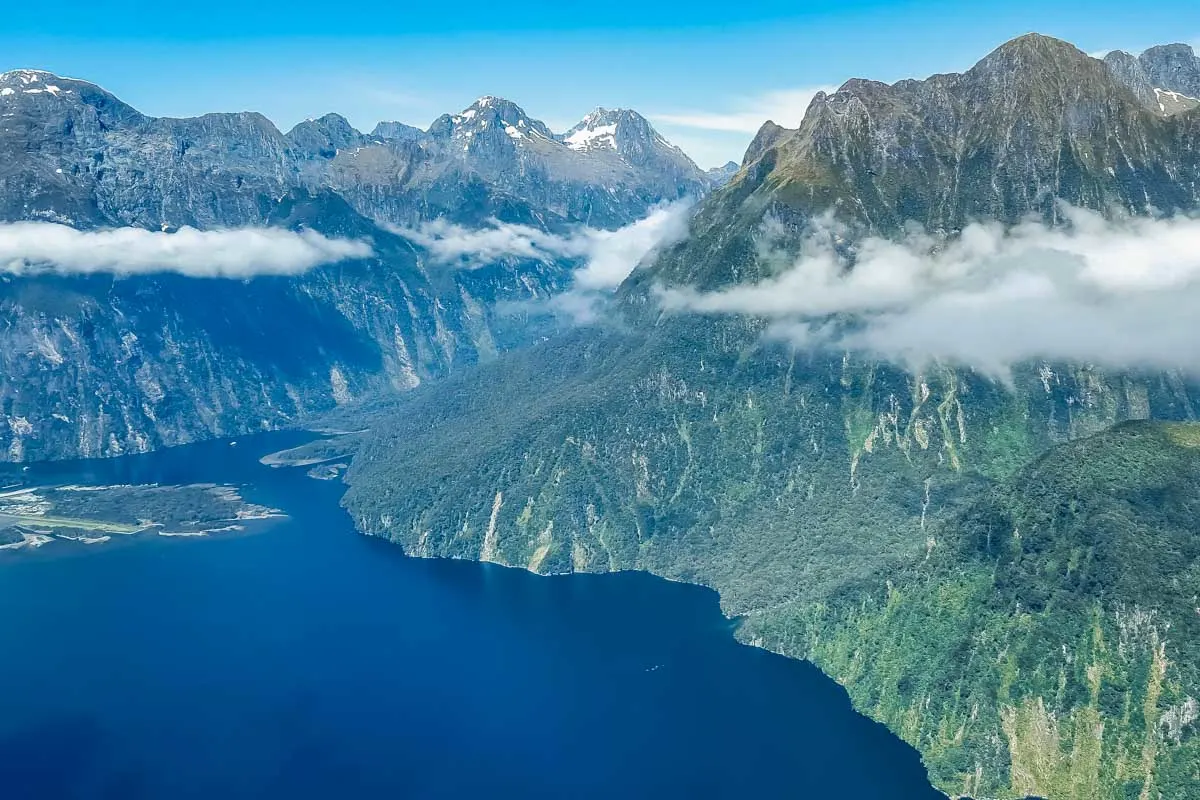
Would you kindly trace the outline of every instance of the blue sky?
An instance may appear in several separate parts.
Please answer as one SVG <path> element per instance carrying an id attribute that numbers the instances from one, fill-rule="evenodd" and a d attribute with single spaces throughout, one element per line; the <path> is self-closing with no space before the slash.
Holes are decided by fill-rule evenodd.
<path id="1" fill-rule="evenodd" d="M 62 0 L 51 7 L 35 3 L 8 4 L 0 24 L 0 70 L 33 66 L 97 82 L 148 114 L 179 116 L 226 110 L 260 110 L 285 130 L 301 119 L 336 110 L 367 131 L 380 119 L 396 119 L 424 127 L 441 112 L 459 110 L 483 93 L 507 97 L 561 131 L 597 105 L 635 107 L 705 167 L 740 156 L 758 124 L 769 117 L 784 124 L 796 125 L 813 90 L 859 76 L 889 81 L 965 69 L 1002 41 L 1032 30 L 1068 39 L 1089 52 L 1118 48 L 1133 50 L 1168 41 L 1200 42 L 1200 3 L 1164 0 L 1149 3 L 1018 0 L 975 2 L 851 0 L 655 3 L 642 0 L 503 0 L 372 4 L 263 0 L 212 0 L 199 4 L 112 0 L 103 3 Z"/>

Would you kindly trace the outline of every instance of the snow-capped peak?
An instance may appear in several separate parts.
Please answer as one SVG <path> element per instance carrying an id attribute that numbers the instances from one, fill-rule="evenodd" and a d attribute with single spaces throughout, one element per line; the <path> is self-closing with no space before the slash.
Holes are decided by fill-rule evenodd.
<path id="1" fill-rule="evenodd" d="M 514 140 L 539 137 L 549 139 L 553 136 L 543 123 L 529 117 L 519 106 L 505 99 L 489 95 L 485 95 L 457 114 L 444 116 L 434 123 L 429 132 L 437 135 L 448 135 L 457 139 L 470 139 L 489 130 L 501 130 Z"/>
<path id="2" fill-rule="evenodd" d="M 561 141 L 573 150 L 582 151 L 607 150 L 618 151 L 617 141 L 618 130 L 625 127 L 622 123 L 639 116 L 623 109 L 609 110 L 599 106 L 583 118 L 578 124 L 562 135 Z"/>
<path id="3" fill-rule="evenodd" d="M 26 69 L 19 69 L 0 74 L 0 96 L 8 97 L 18 93 L 27 94 L 49 94 L 55 96 L 65 93 L 70 93 L 70 89 L 61 88 L 57 83 L 61 80 L 52 73 L 40 70 Z"/>
<path id="4" fill-rule="evenodd" d="M 570 133 L 564 136 L 563 141 L 570 148 L 576 150 L 586 150 L 603 149 L 616 150 L 616 135 L 617 127 L 615 123 L 610 125 L 591 125 L 575 129 Z"/>

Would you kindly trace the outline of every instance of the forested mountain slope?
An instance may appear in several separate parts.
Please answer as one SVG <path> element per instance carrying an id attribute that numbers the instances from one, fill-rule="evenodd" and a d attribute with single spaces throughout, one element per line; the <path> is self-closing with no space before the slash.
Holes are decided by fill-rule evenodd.
<path id="1" fill-rule="evenodd" d="M 1191 426 L 1200 393 L 1188 370 L 1155 363 L 1104 366 L 1065 358 L 1026 358 L 1000 372 L 956 358 L 890 359 L 866 349 L 781 334 L 772 319 L 747 311 L 712 314 L 714 290 L 753 289 L 803 257 L 813 227 L 826 229 L 849 277 L 864 263 L 857 243 L 910 238 L 914 222 L 936 256 L 976 219 L 1013 226 L 1032 216 L 1049 232 L 1080 208 L 1117 216 L 1187 213 L 1197 206 L 1199 116 L 1149 109 L 1105 64 L 1060 41 L 1032 35 L 1008 43 L 966 73 L 888 85 L 856 80 L 814 101 L 798 131 L 765 126 L 734 180 L 702 203 L 687 239 L 632 275 L 619 291 L 620 321 L 609 330 L 581 330 L 409 397 L 378 419 L 351 467 L 345 504 L 365 532 L 392 539 L 414 555 L 474 558 L 548 572 L 638 569 L 716 587 L 747 641 L 817 663 L 846 685 L 859 706 L 921 749 L 937 786 L 950 793 L 986 797 L 1200 797 L 1194 699 L 1200 695 L 1190 616 L 1197 593 L 1191 510 L 1196 481 Z M 872 321 L 832 312 L 827 324 L 854 332 Z M 672 290 L 710 306 L 662 306 Z M 766 284 L 769 294 L 809 292 L 811 284 Z M 1115 427 L 1130 419 L 1174 420 L 1181 424 Z M 1128 560 L 1127 578 L 1112 572 Z"/>

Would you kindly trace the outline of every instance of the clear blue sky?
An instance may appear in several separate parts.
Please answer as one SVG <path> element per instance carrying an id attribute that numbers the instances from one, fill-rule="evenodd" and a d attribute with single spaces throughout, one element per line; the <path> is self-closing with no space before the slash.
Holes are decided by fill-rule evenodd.
<path id="1" fill-rule="evenodd" d="M 36 67 L 97 82 L 148 114 L 181 116 L 221 110 L 259 110 L 285 129 L 304 118 L 336 110 L 367 131 L 380 119 L 396 119 L 424 127 L 441 112 L 459 110 L 481 94 L 506 96 L 560 131 L 597 105 L 634 107 L 705 166 L 740 157 L 757 124 L 768 117 L 794 126 L 811 91 L 858 75 L 887 81 L 965 69 L 1002 41 L 1032 30 L 1068 39 L 1089 52 L 1118 48 L 1134 50 L 1169 41 L 1200 42 L 1200 2 L 1176 0 L 1145 2 L 1015 0 L 975 2 L 854 0 L 710 2 L 491 0 L 374 4 L 265 0 L 207 0 L 203 3 L 62 0 L 55 4 L 7 3 L 0 24 L 0 69 Z"/>

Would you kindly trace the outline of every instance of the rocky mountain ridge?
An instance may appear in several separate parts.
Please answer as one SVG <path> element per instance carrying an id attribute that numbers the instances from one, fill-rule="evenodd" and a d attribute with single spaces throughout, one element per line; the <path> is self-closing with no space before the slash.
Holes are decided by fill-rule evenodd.
<path id="1" fill-rule="evenodd" d="M 1189 44 L 1176 43 L 1149 48 L 1137 56 L 1121 50 L 1114 50 L 1105 55 L 1104 62 L 1123 83 L 1130 88 L 1141 102 L 1149 108 L 1168 116 L 1200 106 L 1200 61 Z"/>
<path id="2" fill-rule="evenodd" d="M 699 210 L 690 239 L 633 279 L 633 286 L 678 282 L 703 288 L 758 278 L 752 231 L 768 215 L 795 232 L 826 211 L 862 233 L 891 234 L 912 223 L 932 232 L 953 233 L 975 219 L 1014 223 L 1032 215 L 1053 223 L 1061 220 L 1061 203 L 1097 209 L 1121 209 L 1131 214 L 1168 213 L 1195 208 L 1200 195 L 1200 113 L 1185 111 L 1168 115 L 1146 106 L 1105 63 L 1058 39 L 1031 34 L 1006 43 L 965 72 L 888 84 L 862 79 L 848 80 L 835 93 L 815 95 L 798 130 L 765 123 L 752 143 L 737 177 Z M 707 264 L 712 273 L 697 274 L 696 264 Z"/>
<path id="3" fill-rule="evenodd" d="M 633 111 L 603 112 L 615 138 L 613 147 L 574 148 L 510 101 L 483 97 L 459 114 L 439 117 L 425 133 L 399 123 L 381 123 L 375 135 L 363 135 L 336 113 L 300 123 L 285 135 L 261 114 L 246 112 L 177 119 L 147 117 L 93 84 L 34 70 L 18 70 L 0 74 L 0 148 L 14 156 L 0 170 L 0 220 L 51 219 L 78 225 L 135 225 L 147 228 L 260 224 L 265 215 L 263 198 L 277 199 L 293 188 L 330 189 L 342 195 L 360 214 L 376 221 L 408 226 L 435 216 L 472 224 L 490 216 L 524 222 L 536 217 L 548 225 L 585 224 L 612 229 L 641 216 L 657 203 L 707 190 L 707 175 Z"/>
<path id="4" fill-rule="evenodd" d="M 373 255 L 311 270 L 303 275 L 239 280 L 160 274 L 122 276 L 8 272 L 0 277 L 0 305 L 6 324 L 0 335 L 0 433 L 2 457 L 12 460 L 117 454 L 290 424 L 305 414 L 376 392 L 408 389 L 428 379 L 544 336 L 551 324 L 520 309 L 567 287 L 579 258 L 505 257 L 467 269 L 448 268 L 417 244 L 391 231 L 445 219 L 472 228 L 504 220 L 567 236 L 583 224 L 611 229 L 634 222 L 659 203 L 707 190 L 705 175 L 631 111 L 615 120 L 622 151 L 575 151 L 509 102 L 485 97 L 459 115 L 440 118 L 426 133 L 391 123 L 366 136 L 334 113 L 299 124 L 285 135 L 257 113 L 210 114 L 190 119 L 150 118 L 91 83 L 29 69 L 0 74 L 0 222 L 38 221 L 65 224 L 79 230 L 273 227 L 369 242 Z"/>

